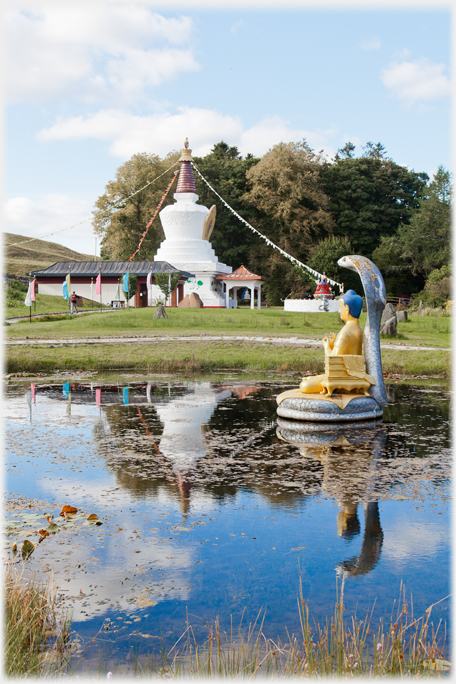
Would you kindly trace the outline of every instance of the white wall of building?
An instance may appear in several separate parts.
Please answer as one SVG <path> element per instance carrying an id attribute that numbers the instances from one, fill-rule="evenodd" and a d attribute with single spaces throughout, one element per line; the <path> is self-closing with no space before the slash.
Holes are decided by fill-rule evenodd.
<path id="1" fill-rule="evenodd" d="M 292 312 L 319 312 L 324 311 L 324 300 L 290 299 L 284 299 L 284 310 Z M 335 300 L 326 300 L 329 312 L 339 312 L 339 299 Z"/>

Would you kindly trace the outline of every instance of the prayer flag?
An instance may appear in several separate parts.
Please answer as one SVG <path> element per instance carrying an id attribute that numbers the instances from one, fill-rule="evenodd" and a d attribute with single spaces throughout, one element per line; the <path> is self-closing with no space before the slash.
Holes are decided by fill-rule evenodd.
<path id="1" fill-rule="evenodd" d="M 101 408 L 101 388 L 96 388 L 95 393 L 96 402 L 98 407 Z"/>
<path id="2" fill-rule="evenodd" d="M 34 279 L 31 283 L 31 299 L 32 301 L 36 301 L 35 292 L 35 281 Z"/>
<path id="3" fill-rule="evenodd" d="M 32 282 L 30 282 L 28 288 L 27 294 L 24 302 L 25 306 L 31 307 L 32 303 L 32 298 L 31 294 L 32 288 Z"/>
<path id="4" fill-rule="evenodd" d="M 96 293 L 97 295 L 101 295 L 101 274 L 100 272 L 96 279 Z"/>
<path id="5" fill-rule="evenodd" d="M 120 283 L 118 283 L 118 284 L 115 296 L 115 300 L 120 300 Z"/>
<path id="6" fill-rule="evenodd" d="M 129 275 L 128 273 L 123 276 L 123 290 L 128 296 L 129 290 Z"/>
<path id="7" fill-rule="evenodd" d="M 67 280 L 63 281 L 63 298 L 67 300 L 68 298 L 69 300 L 69 293 L 68 286 L 66 281 Z"/>

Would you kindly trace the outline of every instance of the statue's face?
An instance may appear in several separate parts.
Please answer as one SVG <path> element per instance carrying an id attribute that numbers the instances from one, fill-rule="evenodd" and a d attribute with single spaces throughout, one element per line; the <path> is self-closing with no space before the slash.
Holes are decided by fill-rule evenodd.
<path id="1" fill-rule="evenodd" d="M 341 298 L 339 301 L 339 310 L 340 316 L 343 321 L 347 321 L 348 319 L 349 313 L 349 309 L 348 305 L 345 305 L 343 300 Z"/>

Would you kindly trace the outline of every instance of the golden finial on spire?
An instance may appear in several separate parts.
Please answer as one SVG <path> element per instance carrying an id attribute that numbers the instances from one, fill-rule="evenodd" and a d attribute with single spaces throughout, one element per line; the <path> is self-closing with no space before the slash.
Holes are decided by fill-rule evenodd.
<path id="1" fill-rule="evenodd" d="M 188 138 L 186 138 L 184 143 L 184 147 L 181 151 L 181 155 L 178 161 L 180 162 L 185 161 L 193 161 L 193 159 L 191 155 L 191 149 L 189 149 L 189 145 Z"/>

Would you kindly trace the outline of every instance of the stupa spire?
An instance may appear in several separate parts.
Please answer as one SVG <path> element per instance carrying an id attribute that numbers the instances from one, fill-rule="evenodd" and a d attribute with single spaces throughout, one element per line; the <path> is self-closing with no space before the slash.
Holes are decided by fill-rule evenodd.
<path id="1" fill-rule="evenodd" d="M 196 188 L 194 180 L 191 162 L 193 161 L 189 147 L 188 138 L 185 139 L 184 147 L 181 151 L 181 155 L 178 161 L 181 163 L 176 193 L 192 193 L 196 194 Z"/>

